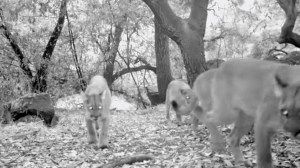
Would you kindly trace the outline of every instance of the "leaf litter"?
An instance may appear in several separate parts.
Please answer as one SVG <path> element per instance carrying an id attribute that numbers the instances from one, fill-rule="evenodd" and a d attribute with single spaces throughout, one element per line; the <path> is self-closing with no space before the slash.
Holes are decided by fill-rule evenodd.
<path id="1" fill-rule="evenodd" d="M 124 158 L 137 155 L 152 155 L 154 159 L 141 162 L 137 162 L 131 165 L 123 165 L 122 168 L 164 167 L 185 168 L 196 167 L 198 168 L 234 167 L 234 162 L 232 154 L 228 152 L 220 154 L 210 151 L 209 134 L 205 126 L 199 124 L 197 133 L 192 131 L 189 119 L 189 117 L 185 117 L 184 125 L 178 126 L 175 123 L 175 116 L 172 112 L 174 122 L 168 122 L 165 118 L 164 106 L 160 105 L 153 108 L 142 110 L 121 111 L 119 110 L 112 112 L 109 134 L 109 148 L 101 150 L 96 148 L 96 146 L 87 144 L 85 123 L 84 120 L 84 110 L 60 110 L 56 112 L 60 117 L 60 121 L 58 125 L 52 128 L 47 128 L 40 122 L 31 122 L 27 123 L 21 122 L 8 125 L 0 128 L 0 167 L 18 167 L 27 168 L 36 167 L 91 168 L 100 167 L 105 164 L 112 163 Z M 273 164 L 277 167 L 299 167 L 300 163 L 300 148 L 299 141 L 293 139 L 284 132 L 281 132 L 273 137 L 272 146 Z M 253 141 L 253 133 L 243 138 L 241 146 L 249 167 L 253 167 L 256 163 L 256 153 Z M 221 127 L 222 133 L 227 137 L 229 133 L 228 127 Z"/>

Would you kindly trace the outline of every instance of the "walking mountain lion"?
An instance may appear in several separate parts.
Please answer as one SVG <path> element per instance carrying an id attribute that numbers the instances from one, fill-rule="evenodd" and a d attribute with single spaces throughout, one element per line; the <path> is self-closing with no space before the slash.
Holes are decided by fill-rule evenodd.
<path id="1" fill-rule="evenodd" d="M 97 75 L 99 76 L 94 76 L 91 80 L 89 85 L 87 87 L 83 97 L 84 97 L 84 103 L 86 107 L 86 113 L 85 117 L 87 129 L 88 139 L 88 143 L 92 144 L 93 143 L 97 143 L 99 134 L 97 132 L 99 129 L 99 124 L 101 125 L 101 129 L 99 141 L 99 146 L 101 149 L 109 147 L 108 146 L 108 131 L 110 116 L 110 114 L 111 94 L 106 81 L 104 77 Z"/>
<path id="2" fill-rule="evenodd" d="M 190 86 L 188 84 L 181 80 L 174 80 L 169 83 L 166 93 L 166 102 L 165 100 L 166 108 L 166 117 L 169 121 L 170 117 L 170 108 L 172 107 L 176 114 L 177 123 L 180 124 L 181 122 L 181 115 L 186 115 L 190 113 L 193 109 L 194 106 L 196 106 L 197 100 L 195 95 L 192 91 Z"/>
<path id="3" fill-rule="evenodd" d="M 300 139 L 300 66 L 291 66 L 268 61 L 264 61 L 251 59 L 231 59 L 221 65 L 219 69 L 210 70 L 201 74 L 194 82 L 193 89 L 199 100 L 199 104 L 192 113 L 201 121 L 206 124 L 211 135 L 212 146 L 218 149 L 222 149 L 225 142 L 223 138 L 218 132 L 216 125 L 229 124 L 234 123 L 234 127 L 229 137 L 230 147 L 235 159 L 236 164 L 243 164 L 243 156 L 240 147 L 240 139 L 254 126 L 255 138 L 255 142 L 257 153 L 257 162 L 258 168 L 272 168 L 271 143 L 271 138 L 277 129 L 282 129 L 290 133 L 295 138 Z"/>

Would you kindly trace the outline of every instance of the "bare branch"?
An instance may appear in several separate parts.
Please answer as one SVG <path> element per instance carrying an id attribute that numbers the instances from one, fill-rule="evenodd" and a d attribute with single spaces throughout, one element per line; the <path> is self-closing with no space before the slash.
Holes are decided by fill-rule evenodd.
<path id="1" fill-rule="evenodd" d="M 178 25 L 176 24 L 181 24 L 180 22 L 182 19 L 180 17 L 176 16 L 174 12 L 172 10 L 169 4 L 168 5 L 168 0 L 143 0 L 149 7 L 151 9 L 155 16 L 159 24 L 161 24 L 163 31 L 171 37 L 174 37 L 175 38 L 174 34 L 177 33 L 175 27 Z"/>
<path id="2" fill-rule="evenodd" d="M 142 62 L 143 64 L 151 66 L 151 64 L 144 58 L 140 56 L 139 56 L 134 60 L 134 64 L 137 64 L 138 62 Z"/>
<path id="3" fill-rule="evenodd" d="M 74 62 L 77 74 L 79 79 L 81 90 L 84 91 L 86 89 L 87 83 L 84 79 L 82 73 L 82 69 L 79 64 L 78 58 L 76 50 L 76 46 L 75 45 L 73 32 L 71 28 L 71 23 L 69 19 L 68 13 L 66 11 L 66 16 L 68 23 L 68 27 L 70 43 L 70 47 L 71 49 Z"/>
<path id="4" fill-rule="evenodd" d="M 280 52 L 286 55 L 289 53 L 283 50 L 283 49 L 287 47 L 287 45 L 285 45 L 285 46 L 279 49 L 276 47 L 276 46 L 268 51 L 268 56 L 274 55 L 272 54 L 275 52 Z"/>
<path id="5" fill-rule="evenodd" d="M 57 40 L 59 37 L 61 33 L 63 26 L 64 26 L 65 16 L 67 12 L 67 0 L 62 0 L 60 8 L 60 11 L 57 23 L 51 36 L 49 40 L 44 53 L 43 54 L 42 58 L 46 60 L 50 60 L 50 58 L 52 54 L 56 44 Z"/>
<path id="6" fill-rule="evenodd" d="M 127 68 L 115 73 L 113 76 L 114 79 L 118 79 L 117 78 L 128 73 L 135 72 L 143 70 L 149 70 L 154 72 L 155 74 L 156 72 L 156 68 L 152 66 L 147 65 L 143 65 L 141 66 L 129 68 Z"/>
<path id="7" fill-rule="evenodd" d="M 141 162 L 147 160 L 153 160 L 154 158 L 153 156 L 147 155 L 136 155 L 132 156 L 125 158 L 120 159 L 112 163 L 110 163 L 97 167 L 98 168 L 113 168 L 121 166 L 125 164 L 129 164 L 130 165 L 136 162 Z"/>
<path id="8" fill-rule="evenodd" d="M 213 37 L 209 39 L 204 39 L 204 42 L 215 42 L 217 40 L 225 38 L 225 35 L 223 34 L 218 35 L 220 36 Z"/>

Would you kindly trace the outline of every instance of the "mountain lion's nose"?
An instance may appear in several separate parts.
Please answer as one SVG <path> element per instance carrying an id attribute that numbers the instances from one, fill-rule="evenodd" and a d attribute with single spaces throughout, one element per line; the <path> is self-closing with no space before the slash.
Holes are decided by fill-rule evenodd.
<path id="1" fill-rule="evenodd" d="M 90 117 L 95 120 L 96 120 L 100 117 L 102 116 L 99 114 L 92 114 Z"/>
<path id="2" fill-rule="evenodd" d="M 178 105 L 176 101 L 172 101 L 171 103 L 173 108 L 176 109 L 178 108 Z"/>

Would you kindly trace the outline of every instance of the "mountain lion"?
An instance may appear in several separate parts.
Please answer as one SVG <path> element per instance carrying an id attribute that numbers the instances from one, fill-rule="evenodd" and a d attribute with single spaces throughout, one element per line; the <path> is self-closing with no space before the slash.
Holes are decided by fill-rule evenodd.
<path id="1" fill-rule="evenodd" d="M 169 121 L 170 117 L 170 107 L 172 107 L 176 114 L 176 116 L 178 124 L 180 124 L 181 120 L 181 115 L 188 115 L 193 109 L 193 108 L 197 102 L 196 96 L 192 91 L 189 85 L 183 81 L 181 80 L 174 80 L 169 83 L 166 94 L 166 102 L 165 100 L 166 107 L 166 117 Z"/>
<path id="2" fill-rule="evenodd" d="M 109 110 L 111 102 L 111 94 L 106 81 L 102 76 L 94 76 L 91 80 L 89 85 L 88 85 L 84 94 L 84 103 L 86 107 L 86 123 L 88 134 L 88 143 L 97 143 L 99 134 L 97 132 L 99 128 L 99 124 L 101 124 L 101 129 L 99 141 L 99 146 L 101 149 L 109 147 L 108 146 L 108 131 L 110 116 L 110 112 Z"/>
<path id="3" fill-rule="evenodd" d="M 220 68 L 215 70 L 210 70 L 198 76 L 194 83 L 193 88 L 199 99 L 199 104 L 192 113 L 200 120 L 206 124 L 211 134 L 212 145 L 219 149 L 223 148 L 224 140 L 217 130 L 217 125 L 234 123 L 234 127 L 229 137 L 229 140 L 232 152 L 235 158 L 236 164 L 243 163 L 243 156 L 240 147 L 240 139 L 254 126 L 256 150 L 257 150 L 257 164 L 259 168 L 272 168 L 271 143 L 271 137 L 279 128 L 291 133 L 293 137 L 300 139 L 300 67 L 280 64 L 274 62 L 249 59 L 232 59 L 222 64 Z"/>

